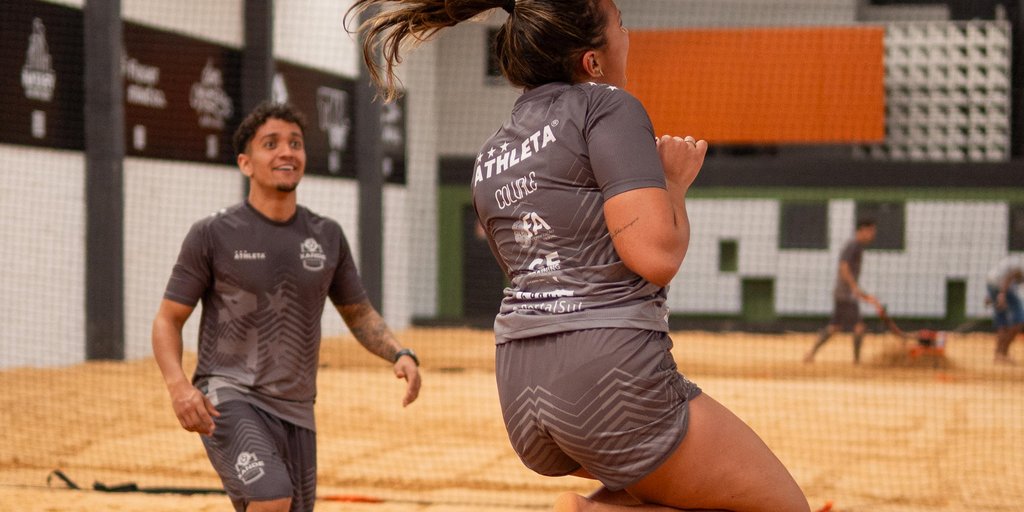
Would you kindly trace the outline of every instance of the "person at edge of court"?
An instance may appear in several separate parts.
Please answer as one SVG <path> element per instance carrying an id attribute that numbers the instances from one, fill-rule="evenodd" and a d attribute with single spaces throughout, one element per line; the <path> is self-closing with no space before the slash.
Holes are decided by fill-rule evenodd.
<path id="1" fill-rule="evenodd" d="M 410 405 L 419 395 L 421 380 L 416 354 L 401 346 L 366 296 L 347 241 L 339 223 L 297 204 L 296 189 L 305 172 L 304 117 L 290 105 L 264 102 L 243 120 L 234 136 L 238 167 L 249 180 L 248 199 L 195 222 L 184 240 L 153 325 L 152 349 L 168 390 L 175 415 L 185 430 L 199 433 L 208 456 L 237 512 L 312 511 L 316 493 L 316 439 L 314 413 L 322 318 L 325 300 L 329 297 L 354 336 L 365 349 L 392 364 L 395 376 L 406 381 L 402 406 Z M 199 329 L 197 366 L 190 382 L 182 367 L 182 328 L 201 299 L 203 308 Z"/>
<path id="2" fill-rule="evenodd" d="M 1024 322 L 1024 312 L 1018 288 L 1024 281 L 1024 266 L 1018 258 L 1009 256 L 999 261 L 989 272 L 986 277 L 987 301 L 993 308 L 993 326 L 996 330 L 996 342 L 994 358 L 994 363 L 1012 365 L 1016 362 L 1009 356 L 1009 349 L 1016 336 L 1021 333 Z"/>
<path id="3" fill-rule="evenodd" d="M 553 500 L 556 511 L 664 511 L 684 509 L 790 512 L 810 510 L 805 496 L 782 462 L 747 424 L 677 371 L 668 330 L 666 289 L 683 262 L 691 233 L 684 198 L 703 164 L 708 144 L 693 137 L 656 136 L 644 106 L 625 89 L 629 36 L 614 0 L 355 0 L 350 14 L 381 6 L 362 23 L 364 59 L 382 96 L 388 101 L 398 96 L 394 71 L 405 43 L 422 41 L 444 29 L 499 7 L 509 13 L 494 41 L 503 76 L 523 92 L 512 107 L 509 119 L 484 143 L 471 173 L 473 204 L 495 258 L 510 280 L 495 321 L 496 379 L 508 439 L 525 465 L 545 476 L 575 475 L 602 483 L 589 497 L 567 492 Z M 384 55 L 379 65 L 375 56 L 379 47 Z"/>
<path id="4" fill-rule="evenodd" d="M 857 220 L 854 236 L 846 243 L 839 256 L 838 268 L 833 291 L 833 304 L 832 315 L 828 325 L 821 330 L 815 343 L 804 358 L 804 363 L 812 363 L 818 350 L 838 331 L 853 332 L 853 363 L 859 365 L 863 341 L 866 331 L 866 325 L 862 319 L 859 307 L 859 300 L 881 308 L 877 298 L 863 290 L 859 284 L 864 249 L 874 241 L 877 233 L 877 222 L 873 219 L 865 217 Z"/>

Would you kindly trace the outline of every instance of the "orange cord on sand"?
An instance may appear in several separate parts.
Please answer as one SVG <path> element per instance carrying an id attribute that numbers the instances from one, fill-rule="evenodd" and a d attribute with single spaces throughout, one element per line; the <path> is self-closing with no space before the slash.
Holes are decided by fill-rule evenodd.
<path id="1" fill-rule="evenodd" d="M 817 512 L 827 512 L 831 511 L 833 506 L 833 501 L 829 500 L 825 502 L 824 506 L 816 511 Z"/>
<path id="2" fill-rule="evenodd" d="M 383 499 L 370 496 L 349 494 L 332 494 L 334 495 L 319 496 L 318 498 L 325 501 L 359 503 L 384 503 Z"/>

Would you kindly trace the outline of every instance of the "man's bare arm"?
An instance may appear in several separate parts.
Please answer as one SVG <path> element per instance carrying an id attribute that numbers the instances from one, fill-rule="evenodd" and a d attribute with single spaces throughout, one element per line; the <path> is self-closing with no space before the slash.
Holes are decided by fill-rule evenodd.
<path id="1" fill-rule="evenodd" d="M 360 344 L 370 352 L 392 363 L 396 354 L 402 347 L 386 324 L 384 320 L 367 299 L 359 303 L 336 306 L 344 321 Z"/>

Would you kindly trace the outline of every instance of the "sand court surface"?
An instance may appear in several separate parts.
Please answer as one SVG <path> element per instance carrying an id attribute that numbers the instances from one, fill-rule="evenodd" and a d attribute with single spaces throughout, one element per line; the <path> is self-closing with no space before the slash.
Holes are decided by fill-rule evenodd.
<path id="1" fill-rule="evenodd" d="M 815 338 L 809 332 L 778 335 L 730 333 L 676 332 L 674 354 L 682 372 L 752 425 L 788 467 L 816 509 L 831 500 L 836 511 L 1019 511 L 1024 490 L 1024 368 L 993 365 L 991 333 L 953 335 L 942 357 L 928 353 L 915 357 L 892 335 L 868 335 L 861 366 L 852 365 L 849 335 L 837 335 L 821 351 L 814 365 L 800 360 Z M 493 512 L 546 510 L 561 491 L 590 492 L 597 484 L 580 478 L 543 478 L 525 469 L 509 446 L 499 411 L 493 371 L 493 344 L 490 332 L 470 329 L 417 328 L 398 333 L 404 344 L 415 348 L 423 361 L 424 385 L 418 402 L 402 409 L 403 382 L 396 380 L 387 364 L 370 356 L 350 338 L 331 338 L 323 343 L 317 407 L 319 466 L 318 511 L 427 512 Z M 0 511 L 186 510 L 231 510 L 226 496 L 73 491 L 49 474 L 59 468 L 80 486 L 134 484 L 149 491 L 164 488 L 219 489 L 198 437 L 179 428 L 153 359 L 125 362 L 91 362 L 60 369 L 16 368 L 0 372 L 0 424 L 4 432 L 0 453 Z M 186 354 L 186 367 L 194 366 L 194 354 Z"/>

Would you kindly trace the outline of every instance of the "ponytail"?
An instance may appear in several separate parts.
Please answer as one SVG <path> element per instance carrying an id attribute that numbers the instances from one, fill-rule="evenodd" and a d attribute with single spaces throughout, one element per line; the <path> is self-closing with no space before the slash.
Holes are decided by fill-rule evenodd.
<path id="1" fill-rule="evenodd" d="M 353 13 L 360 14 L 374 6 L 386 7 L 359 24 L 358 31 L 365 35 L 362 42 L 363 58 L 372 80 L 385 101 L 390 102 L 398 97 L 398 81 L 395 75 L 395 67 L 402 62 L 401 50 L 408 44 L 412 47 L 433 37 L 438 31 L 475 17 L 483 12 L 504 6 L 506 0 L 356 0 L 345 15 L 345 26 L 348 27 L 348 16 Z M 379 48 L 384 64 L 378 62 L 375 56 Z"/>
<path id="2" fill-rule="evenodd" d="M 360 14 L 372 7 L 383 7 L 359 25 L 358 32 L 363 34 L 362 46 L 364 59 L 372 81 L 385 101 L 391 101 L 399 97 L 395 67 L 402 62 L 401 50 L 431 39 L 440 30 L 474 18 L 484 12 L 499 8 L 509 13 L 509 17 L 497 33 L 495 41 L 496 54 L 502 73 L 514 86 L 529 89 L 553 82 L 573 82 L 581 73 L 580 57 L 588 50 L 602 47 L 605 43 L 604 30 L 606 20 L 598 5 L 598 0 L 356 0 L 345 15 L 345 26 L 348 27 L 348 16 L 353 13 Z M 374 55 L 380 50 L 383 62 L 378 62 Z"/>

